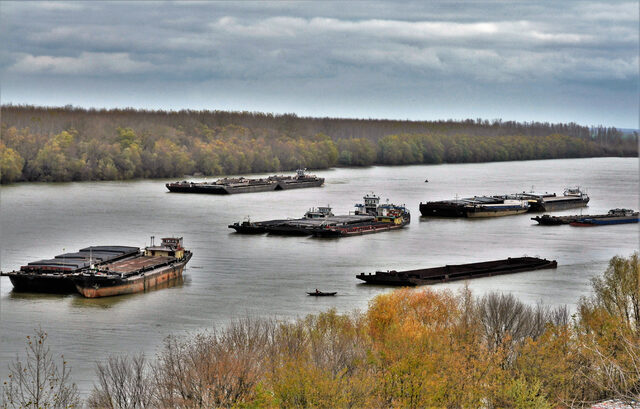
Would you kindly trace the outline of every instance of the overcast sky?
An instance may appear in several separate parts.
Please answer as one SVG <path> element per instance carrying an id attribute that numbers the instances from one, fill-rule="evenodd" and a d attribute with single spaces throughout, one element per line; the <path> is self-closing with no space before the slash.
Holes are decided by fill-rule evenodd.
<path id="1" fill-rule="evenodd" d="M 639 93 L 639 2 L 526 1 L 408 2 L 237 2 L 20 2 L 0 1 L 1 103 L 98 107 L 128 107 L 162 109 L 246 110 L 316 116 L 413 119 L 417 120 L 479 118 L 526 121 L 573 122 L 638 129 Z"/>

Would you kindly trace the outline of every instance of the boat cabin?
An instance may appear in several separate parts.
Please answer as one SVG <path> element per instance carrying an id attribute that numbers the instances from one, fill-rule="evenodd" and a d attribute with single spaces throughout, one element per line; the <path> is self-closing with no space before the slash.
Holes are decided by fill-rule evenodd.
<path id="1" fill-rule="evenodd" d="M 180 259 L 184 258 L 183 237 L 175 238 L 162 238 L 160 246 L 154 246 L 154 237 L 152 237 L 151 246 L 145 248 L 145 256 L 155 256 L 174 257 Z"/>
<path id="2" fill-rule="evenodd" d="M 329 217 L 334 215 L 332 212 L 332 208 L 329 206 L 321 206 L 317 208 L 318 209 L 314 208 L 310 209 L 305 213 L 304 218 L 307 219 L 317 219 Z"/>
<path id="3" fill-rule="evenodd" d="M 378 215 L 378 206 L 380 199 L 380 197 L 373 194 L 368 194 L 364 196 L 364 204 L 360 203 L 355 205 L 356 210 L 355 214 L 361 214 Z"/>

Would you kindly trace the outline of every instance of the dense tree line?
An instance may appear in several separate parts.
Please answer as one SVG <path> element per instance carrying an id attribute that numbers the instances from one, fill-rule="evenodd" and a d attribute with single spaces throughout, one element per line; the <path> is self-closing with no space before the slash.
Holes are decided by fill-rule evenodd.
<path id="1" fill-rule="evenodd" d="M 56 108 L 6 105 L 2 107 L 0 150 L 0 179 L 2 183 L 21 181 L 52 181 L 105 180 L 162 177 L 180 177 L 186 174 L 214 175 L 292 170 L 298 167 L 325 168 L 337 165 L 348 166 L 448 163 L 601 156 L 637 156 L 637 135 L 624 136 L 614 128 L 589 128 L 571 124 L 525 123 L 475 120 L 431 122 L 324 118 L 300 118 L 293 114 L 279 115 L 243 112 L 201 111 L 143 111 L 131 109 L 97 110 L 68 107 Z"/>
<path id="2" fill-rule="evenodd" d="M 492 293 L 475 298 L 467 287 L 458 292 L 402 289 L 374 298 L 365 312 L 343 315 L 330 311 L 289 322 L 249 318 L 237 321 L 223 329 L 188 336 L 167 338 L 153 362 L 143 356 L 113 356 L 97 365 L 97 380 L 86 404 L 91 408 L 486 408 L 544 409 L 589 407 L 595 402 L 612 399 L 634 406 L 640 399 L 640 264 L 637 252 L 628 258 L 614 257 L 603 275 L 593 280 L 593 295 L 582 299 L 573 318 L 566 309 L 526 305 L 511 295 Z M 4 385 L 3 407 L 69 407 L 78 403 L 77 389 L 59 374 L 65 372 L 65 363 L 58 369 L 47 354 L 39 353 L 37 361 L 31 353 L 24 362 L 17 358 Z M 24 405 L 41 384 L 64 395 L 49 394 L 45 396 L 60 405 L 53 405 L 42 396 L 36 405 Z M 36 363 L 48 369 L 42 378 L 35 378 Z M 29 338 L 26 352 L 49 349 L 33 345 Z M 44 340 L 41 334 L 33 340 Z"/>

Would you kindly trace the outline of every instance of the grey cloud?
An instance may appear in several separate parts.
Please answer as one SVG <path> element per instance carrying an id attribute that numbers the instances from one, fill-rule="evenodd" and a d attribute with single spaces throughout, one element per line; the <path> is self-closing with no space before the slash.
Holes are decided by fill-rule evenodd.
<path id="1" fill-rule="evenodd" d="M 144 85 L 185 90 L 177 99 L 191 93 L 204 99 L 208 89 L 215 90 L 217 100 L 237 101 L 241 96 L 262 98 L 262 102 L 249 102 L 265 107 L 269 94 L 278 94 L 280 101 L 295 100 L 286 110 L 300 110 L 300 101 L 312 92 L 322 92 L 328 104 L 349 101 L 377 106 L 373 99 L 379 94 L 401 106 L 407 100 L 419 101 L 426 106 L 443 105 L 469 113 L 457 116 L 481 116 L 485 106 L 500 104 L 500 90 L 514 100 L 534 90 L 551 94 L 567 91 L 616 98 L 606 87 L 620 89 L 616 99 L 630 103 L 624 114 L 627 122 L 636 121 L 637 98 L 632 95 L 638 84 L 638 25 L 637 2 L 463 2 L 307 2 L 84 2 L 1 3 L 0 12 L 0 35 L 7 40 L 2 53 L 3 101 L 19 101 L 22 95 L 37 95 L 37 90 L 27 90 L 39 80 L 55 83 L 61 96 L 85 79 L 103 84 L 114 93 L 110 100 L 128 97 L 127 89 L 144 77 Z M 468 95 L 470 101 L 477 101 L 478 113 L 472 112 L 473 107 L 455 107 L 460 94 Z M 576 97 L 574 103 L 585 108 L 584 120 L 599 107 L 590 107 Z M 505 117 L 519 108 L 512 101 L 504 105 Z M 399 108 L 385 116 L 404 117 Z M 609 118 L 621 118 L 621 112 L 610 112 Z M 432 90 L 428 95 L 420 92 L 421 88 Z M 523 107 L 519 116 L 532 111 Z"/>

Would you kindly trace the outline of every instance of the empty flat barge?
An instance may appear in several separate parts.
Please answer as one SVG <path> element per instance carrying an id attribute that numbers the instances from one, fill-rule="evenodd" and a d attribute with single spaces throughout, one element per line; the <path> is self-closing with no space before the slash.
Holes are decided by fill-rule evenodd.
<path id="1" fill-rule="evenodd" d="M 378 271 L 373 274 L 360 274 L 355 277 L 369 284 L 373 284 L 393 286 L 413 286 L 434 284 L 444 282 L 462 280 L 528 271 L 558 267 L 556 261 L 531 257 L 519 257 L 492 261 L 455 265 L 448 265 L 440 267 L 402 271 L 388 271 L 384 272 Z"/>

